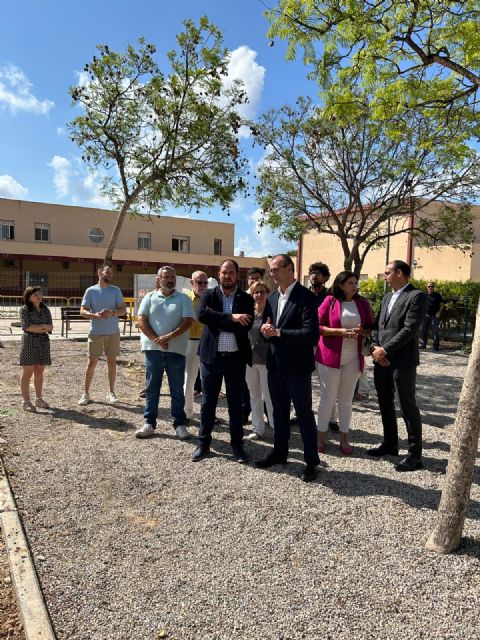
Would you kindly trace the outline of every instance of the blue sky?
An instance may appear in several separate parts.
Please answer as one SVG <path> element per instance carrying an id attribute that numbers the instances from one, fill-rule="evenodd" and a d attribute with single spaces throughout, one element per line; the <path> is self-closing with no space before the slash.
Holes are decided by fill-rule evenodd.
<path id="1" fill-rule="evenodd" d="M 259 0 L 176 0 L 169 2 L 158 0 L 141 0 L 137 3 L 125 0 L 84 0 L 80 4 L 63 0 L 22 0 L 2 3 L 2 16 L 0 27 L 0 197 L 108 208 L 99 191 L 100 178 L 88 174 L 80 159 L 81 153 L 66 135 L 65 126 L 75 115 L 67 88 L 79 81 L 79 73 L 95 53 L 95 44 L 102 43 L 121 50 L 141 37 L 156 45 L 160 56 L 175 46 L 175 35 L 182 30 L 182 21 L 187 18 L 197 19 L 205 14 L 224 32 L 225 46 L 232 52 L 231 73 L 245 81 L 250 98 L 247 115 L 252 118 L 269 109 L 293 102 L 298 95 L 315 94 L 315 87 L 306 80 L 306 71 L 301 59 L 292 63 L 285 60 L 285 44 L 277 41 L 270 48 L 266 33 L 269 25 L 263 16 L 264 4 Z M 235 247 L 249 255 L 259 256 L 284 250 L 287 246 L 268 229 L 257 229 L 258 207 L 253 198 L 235 201 L 230 217 L 215 211 L 200 217 L 235 223 Z M 260 160 L 261 149 L 249 149 L 248 154 L 253 164 Z"/>

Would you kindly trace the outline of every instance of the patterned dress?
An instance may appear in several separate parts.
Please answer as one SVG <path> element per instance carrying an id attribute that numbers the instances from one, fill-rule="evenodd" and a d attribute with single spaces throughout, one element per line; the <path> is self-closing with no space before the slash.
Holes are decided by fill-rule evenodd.
<path id="1" fill-rule="evenodd" d="M 20 366 L 47 365 L 51 365 L 50 342 L 48 334 L 44 333 L 30 333 L 25 330 L 32 325 L 47 325 L 52 324 L 52 317 L 49 309 L 44 305 L 39 309 L 29 310 L 26 304 L 20 308 L 19 314 L 23 332 L 20 355 Z"/>

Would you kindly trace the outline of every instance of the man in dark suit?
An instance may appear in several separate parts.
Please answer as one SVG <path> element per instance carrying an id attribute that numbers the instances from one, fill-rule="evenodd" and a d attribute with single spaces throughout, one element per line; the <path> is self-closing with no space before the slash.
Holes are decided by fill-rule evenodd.
<path id="1" fill-rule="evenodd" d="M 422 422 L 415 395 L 416 387 L 416 369 L 419 363 L 418 334 L 426 313 L 428 301 L 425 293 L 416 289 L 409 283 L 410 269 L 408 264 L 400 260 L 394 260 L 385 267 L 384 279 L 393 291 L 384 297 L 372 331 L 371 352 L 374 362 L 374 381 L 377 392 L 384 433 L 384 441 L 380 446 L 368 451 L 369 455 L 379 457 L 387 454 L 398 455 L 398 428 L 395 407 L 395 390 L 397 391 L 401 412 L 406 425 L 408 436 L 408 455 L 395 467 L 399 471 L 412 471 L 422 467 Z"/>
<path id="2" fill-rule="evenodd" d="M 311 375 L 314 369 L 313 346 L 318 343 L 319 333 L 317 310 L 314 295 L 295 280 L 293 263 L 289 255 L 279 254 L 270 261 L 270 275 L 279 289 L 270 295 L 264 313 L 264 323 L 261 330 L 264 336 L 269 342 L 267 357 L 268 381 L 273 408 L 274 430 L 274 449 L 265 459 L 256 462 L 259 468 L 268 468 L 276 464 L 283 464 L 287 462 L 290 434 L 290 405 L 292 401 L 295 409 L 304 446 L 304 458 L 306 465 L 302 474 L 302 479 L 307 482 L 314 480 L 318 474 L 317 430 L 312 408 L 312 398 Z"/>
<path id="3" fill-rule="evenodd" d="M 200 342 L 199 349 L 203 393 L 200 417 L 199 444 L 192 456 L 192 461 L 199 461 L 209 455 L 215 417 L 215 413 L 223 377 L 225 382 L 229 414 L 230 442 L 236 462 L 246 463 L 248 458 L 243 448 L 242 397 L 245 381 L 246 364 L 251 365 L 252 357 L 248 332 L 252 324 L 254 315 L 254 303 L 252 297 L 238 288 L 239 268 L 236 260 L 228 259 L 221 264 L 219 274 L 220 285 L 203 293 L 198 310 L 198 318 L 205 326 Z"/>

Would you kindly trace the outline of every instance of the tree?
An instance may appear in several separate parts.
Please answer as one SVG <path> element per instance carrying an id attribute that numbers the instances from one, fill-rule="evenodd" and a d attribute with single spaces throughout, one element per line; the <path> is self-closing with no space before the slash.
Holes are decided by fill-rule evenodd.
<path id="1" fill-rule="evenodd" d="M 307 0 L 279 0 L 278 4 L 266 13 L 271 23 L 269 37 L 279 36 L 288 40 L 288 57 L 294 58 L 297 45 L 303 46 L 305 63 L 312 66 L 312 74 L 322 87 L 328 90 L 324 95 L 328 103 L 350 103 L 352 85 L 362 88 L 363 95 L 371 94 L 375 117 L 397 113 L 404 109 L 438 108 L 444 117 L 448 117 L 450 107 L 465 108 L 465 117 L 474 121 L 479 99 L 480 83 L 480 8 L 476 0 L 415 0 L 408 2 L 393 0 L 387 3 L 368 0 L 326 0 L 314 2 Z"/>
<path id="2" fill-rule="evenodd" d="M 456 415 L 454 436 L 451 448 L 447 472 L 438 512 L 435 526 L 427 542 L 427 548 L 442 553 L 449 553 L 457 549 L 460 543 L 465 518 L 468 506 L 471 486 L 473 481 L 479 435 L 480 395 L 480 321 L 480 302 L 479 302 L 476 319 L 476 331 Z"/>
<path id="3" fill-rule="evenodd" d="M 140 38 L 138 47 L 128 46 L 124 53 L 113 52 L 107 45 L 98 45 L 99 56 L 84 67 L 89 81 L 69 89 L 74 102 L 83 112 L 69 124 L 72 140 L 82 148 L 84 160 L 93 171 L 103 166 L 107 173 L 103 189 L 119 209 L 118 217 L 106 250 L 105 261 L 110 264 L 123 221 L 127 213 L 160 213 L 168 204 L 197 210 L 217 204 L 225 211 L 237 192 L 244 188 L 242 176 L 246 161 L 239 153 L 237 133 L 241 122 L 235 108 L 246 101 L 246 95 L 239 82 L 235 82 L 226 90 L 224 86 L 228 63 L 227 51 L 223 48 L 221 32 L 203 17 L 197 28 L 192 21 L 184 21 L 185 30 L 177 36 L 178 50 L 168 52 L 171 74 L 165 77 L 154 57 L 156 48 Z"/>
<path id="4" fill-rule="evenodd" d="M 294 241 L 308 229 L 337 236 L 342 246 L 345 268 L 358 274 L 369 251 L 385 242 L 388 236 L 411 232 L 424 247 L 447 244 L 470 249 L 473 236 L 469 199 L 480 191 L 480 157 L 471 149 L 462 147 L 460 152 L 458 137 L 462 137 L 461 122 L 457 122 L 458 136 L 453 125 L 445 132 L 433 116 L 429 118 L 413 112 L 400 120 L 392 120 L 387 127 L 370 119 L 370 110 L 365 109 L 362 115 L 344 124 L 331 117 L 328 111 L 314 106 L 309 99 L 299 98 L 295 108 L 287 107 L 267 113 L 256 123 L 251 125 L 256 140 L 266 148 L 266 156 L 260 167 L 257 197 L 263 212 L 263 223 L 279 230 L 282 237 Z M 430 202 L 456 200 L 455 216 L 448 202 L 434 217 L 427 209 Z M 388 129 L 397 131 L 391 136 Z M 410 224 L 404 223 L 410 215 Z"/>

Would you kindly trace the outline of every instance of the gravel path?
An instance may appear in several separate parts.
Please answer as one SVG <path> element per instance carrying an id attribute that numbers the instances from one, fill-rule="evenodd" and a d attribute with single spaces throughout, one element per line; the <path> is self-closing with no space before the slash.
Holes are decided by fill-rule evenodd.
<path id="1" fill-rule="evenodd" d="M 419 397 L 425 425 L 425 471 L 399 475 L 393 468 L 394 459 L 371 460 L 364 451 L 380 441 L 381 425 L 375 402 L 356 406 L 353 419 L 353 457 L 339 456 L 337 435 L 331 439 L 317 482 L 307 486 L 298 479 L 302 461 L 298 432 L 293 432 L 290 464 L 265 471 L 232 462 L 226 427 L 221 425 L 213 436 L 215 456 L 194 465 L 189 459 L 196 442 L 178 442 L 169 421 L 167 388 L 161 399 L 163 421 L 155 438 L 138 442 L 132 434 L 142 422 L 142 406 L 138 396 L 144 379 L 138 342 L 123 342 L 117 392 L 122 403 L 114 408 L 104 403 L 106 378 L 105 363 L 100 363 L 93 397 L 100 401 L 83 408 L 77 406 L 86 359 L 84 343 L 57 341 L 52 343 L 53 360 L 45 396 L 57 409 L 32 415 L 19 410 L 18 343 L 6 343 L 1 352 L 0 404 L 6 462 L 58 639 L 139 640 L 166 637 L 173 639 L 320 639 L 479 639 L 478 611 L 480 588 L 480 493 L 477 472 L 460 552 L 444 557 L 425 551 L 424 545 L 434 521 L 445 471 L 456 406 L 467 359 L 461 355 L 424 353 L 419 374 Z M 265 455 L 272 443 L 247 442 L 246 449 L 254 459 Z M 225 400 L 217 415 L 226 418 Z"/>

